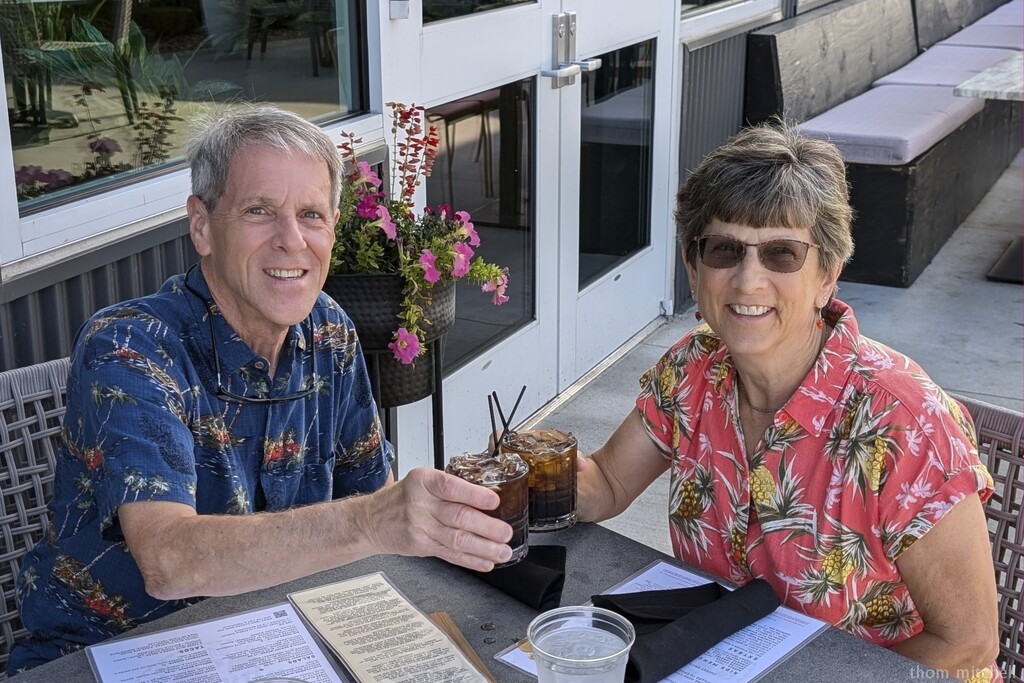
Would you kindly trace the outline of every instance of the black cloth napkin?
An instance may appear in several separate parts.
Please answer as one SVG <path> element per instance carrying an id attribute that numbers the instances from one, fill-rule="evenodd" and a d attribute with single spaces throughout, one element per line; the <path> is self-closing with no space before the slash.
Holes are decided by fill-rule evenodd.
<path id="1" fill-rule="evenodd" d="M 630 650 L 625 679 L 626 683 L 656 683 L 675 672 L 725 638 L 774 611 L 780 603 L 769 583 L 761 579 L 756 579 L 731 592 L 714 582 L 690 588 L 592 596 L 593 604 L 616 612 L 626 617 L 637 631 L 636 641 Z"/>
<path id="2" fill-rule="evenodd" d="M 495 588 L 539 611 L 545 611 L 559 606 L 565 578 L 566 547 L 559 545 L 534 546 L 530 545 L 526 556 L 516 564 L 486 572 L 467 571 Z"/>

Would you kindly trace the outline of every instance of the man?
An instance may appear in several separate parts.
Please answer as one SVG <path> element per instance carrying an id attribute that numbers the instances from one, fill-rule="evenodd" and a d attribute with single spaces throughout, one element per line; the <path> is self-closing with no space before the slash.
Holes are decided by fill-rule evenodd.
<path id="1" fill-rule="evenodd" d="M 416 469 L 398 484 L 390 481 L 391 445 L 383 438 L 364 363 L 350 319 L 321 291 L 329 266 L 342 170 L 336 147 L 322 130 L 292 114 L 266 106 L 225 112 L 205 127 L 188 146 L 194 193 L 187 200 L 190 234 L 201 261 L 198 267 L 167 281 L 158 293 L 101 310 L 79 332 L 72 356 L 62 447 L 58 455 L 50 532 L 25 559 L 17 585 L 23 621 L 33 634 L 12 649 L 8 671 L 32 667 L 166 614 L 206 596 L 232 594 L 267 587 L 379 553 L 438 557 L 483 572 L 510 557 L 511 527 L 479 511 L 497 507 L 497 494 L 433 469 Z"/>

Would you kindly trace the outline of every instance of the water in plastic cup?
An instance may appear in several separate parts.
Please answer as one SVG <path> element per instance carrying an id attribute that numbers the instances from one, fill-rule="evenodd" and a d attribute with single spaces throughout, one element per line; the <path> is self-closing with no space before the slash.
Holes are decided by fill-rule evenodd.
<path id="1" fill-rule="evenodd" d="M 623 617 L 609 610 L 590 606 L 572 606 L 558 608 L 541 614 L 530 623 L 527 633 L 537 667 L 539 683 L 623 683 L 629 650 L 635 639 L 635 632 L 631 624 Z"/>
<path id="2" fill-rule="evenodd" d="M 495 568 L 507 567 L 520 561 L 528 553 L 528 465 L 515 454 L 500 453 L 493 457 L 486 453 L 468 453 L 452 456 L 446 468 L 447 472 L 463 479 L 489 488 L 499 494 L 499 507 L 486 513 L 506 522 L 514 529 L 509 544 L 512 549 L 512 556 L 506 563 L 495 564 Z"/>
<path id="3" fill-rule="evenodd" d="M 501 452 L 518 454 L 529 466 L 529 527 L 531 531 L 543 532 L 571 527 L 576 522 L 577 452 L 577 440 L 573 434 L 553 429 L 539 429 L 506 433 L 500 444 Z"/>

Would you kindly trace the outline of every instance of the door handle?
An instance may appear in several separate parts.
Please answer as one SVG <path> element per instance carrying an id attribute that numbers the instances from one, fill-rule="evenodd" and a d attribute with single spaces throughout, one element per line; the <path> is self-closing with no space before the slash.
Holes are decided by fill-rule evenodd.
<path id="1" fill-rule="evenodd" d="M 541 75 L 546 77 L 555 78 L 566 78 L 578 75 L 581 73 L 581 66 L 575 63 L 573 64 L 565 65 L 560 68 L 551 70 L 542 70 Z"/>
<path id="2" fill-rule="evenodd" d="M 557 89 L 575 83 L 575 77 L 581 73 L 595 71 L 601 67 L 601 58 L 583 59 L 578 59 L 576 49 L 576 38 L 577 24 L 575 12 L 564 12 L 552 16 L 552 68 L 541 71 L 541 75 L 552 78 L 552 88 Z"/>
<path id="3" fill-rule="evenodd" d="M 578 66 L 582 72 L 587 72 L 587 73 L 595 71 L 602 66 L 602 62 L 600 58 L 594 58 L 592 59 L 573 61 L 572 65 Z"/>

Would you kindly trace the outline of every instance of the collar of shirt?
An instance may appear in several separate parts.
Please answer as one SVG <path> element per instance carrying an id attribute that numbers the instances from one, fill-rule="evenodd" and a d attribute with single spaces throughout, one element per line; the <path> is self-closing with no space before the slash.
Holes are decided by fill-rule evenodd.
<path id="1" fill-rule="evenodd" d="M 221 365 L 220 371 L 226 382 L 228 376 L 236 376 L 241 372 L 243 381 L 252 382 L 244 377 L 255 370 L 266 374 L 268 368 L 267 360 L 254 352 L 237 334 L 220 312 L 214 301 L 201 268 L 197 267 L 189 279 L 188 284 L 203 297 L 202 301 L 186 288 L 183 280 L 181 290 L 192 299 L 190 307 L 196 317 L 195 323 L 192 327 L 192 333 L 200 348 L 210 348 L 214 342 L 210 335 L 210 327 L 206 319 L 209 310 L 203 301 L 209 301 L 215 313 L 213 322 Z M 285 341 L 284 350 L 278 364 L 279 369 L 291 366 L 298 357 L 306 350 L 307 344 L 303 328 L 306 320 L 290 327 Z M 208 362 L 212 365 L 214 361 L 213 355 L 209 353 Z"/>
<path id="2" fill-rule="evenodd" d="M 794 394 L 776 414 L 775 423 L 785 423 L 791 419 L 796 422 L 808 433 L 818 438 L 828 423 L 827 415 L 837 403 L 841 402 L 843 390 L 847 383 L 829 383 L 826 379 L 828 369 L 834 366 L 837 358 L 856 358 L 859 352 L 859 330 L 851 309 L 845 302 L 834 298 L 823 315 L 832 328 L 813 368 Z M 723 399 L 733 406 L 738 405 L 736 374 L 728 349 L 724 345 L 719 348 L 720 360 L 714 364 L 718 366 L 718 374 L 715 389 Z"/>

